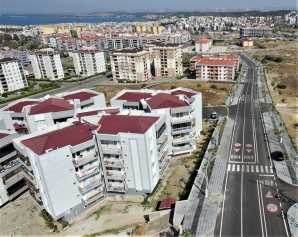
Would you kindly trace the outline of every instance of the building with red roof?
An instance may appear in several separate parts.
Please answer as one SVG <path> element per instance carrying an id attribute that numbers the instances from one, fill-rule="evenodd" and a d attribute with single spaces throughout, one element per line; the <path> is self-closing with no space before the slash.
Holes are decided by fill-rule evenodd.
<path id="1" fill-rule="evenodd" d="M 0 130 L 0 174 L 1 172 L 0 179 L 0 206 L 1 206 L 17 197 L 18 196 L 28 189 L 25 183 L 24 175 L 21 171 L 21 165 L 20 161 L 17 156 L 17 152 L 12 143 L 12 139 L 19 137 L 18 133 L 14 131 Z"/>
<path id="2" fill-rule="evenodd" d="M 166 115 L 166 123 L 168 138 L 168 147 L 169 155 L 174 155 L 192 152 L 196 146 L 193 137 L 199 136 L 199 134 L 202 128 L 202 97 L 201 93 L 184 88 L 177 88 L 169 91 L 158 91 L 143 89 L 138 91 L 128 90 L 123 90 L 110 100 L 111 106 L 119 106 L 124 109 L 138 110 L 142 110 L 146 113 L 162 113 Z"/>
<path id="3" fill-rule="evenodd" d="M 142 195 L 152 192 L 159 179 L 164 175 L 169 165 L 167 157 L 168 150 L 166 145 L 165 124 L 165 114 L 147 114 L 142 111 L 138 113 L 133 113 L 129 110 L 120 111 L 121 114 L 103 113 L 93 115 L 95 123 L 85 122 L 85 117 L 93 117 L 87 112 L 99 112 L 94 109 L 81 109 L 81 122 L 76 119 L 47 127 L 43 130 L 32 134 L 13 139 L 14 145 L 25 161 L 23 173 L 27 177 L 26 184 L 32 188 L 32 197 L 40 208 L 46 210 L 56 220 L 61 218 L 70 221 L 107 197 L 115 195 L 123 196 L 125 193 Z M 108 107 L 100 110 L 108 112 Z M 164 141 L 162 147 L 160 141 Z M 30 175 L 26 171 L 31 170 Z"/>
<path id="4" fill-rule="evenodd" d="M 207 52 L 212 46 L 212 39 L 208 39 L 204 38 L 202 39 L 198 39 L 200 40 L 195 41 L 195 51 L 198 52 Z"/>

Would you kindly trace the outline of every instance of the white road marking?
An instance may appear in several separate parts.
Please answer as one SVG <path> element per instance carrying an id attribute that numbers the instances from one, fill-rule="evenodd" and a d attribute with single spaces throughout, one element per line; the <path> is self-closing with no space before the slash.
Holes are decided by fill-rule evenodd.
<path id="1" fill-rule="evenodd" d="M 258 179 L 257 182 L 257 191 L 258 195 L 259 209 L 261 224 L 262 236 L 264 236 L 263 223 L 262 210 L 261 212 L 262 208 L 260 199 L 260 195 L 258 185 Z"/>
<path id="2" fill-rule="evenodd" d="M 237 165 L 237 172 L 241 171 L 240 170 L 240 165 Z"/>
<path id="3" fill-rule="evenodd" d="M 241 173 L 241 237 L 243 236 L 243 173 Z"/>
<path id="4" fill-rule="evenodd" d="M 266 232 L 265 236 L 268 236 L 267 231 L 266 223 L 265 212 L 264 208 L 265 209 L 264 207 L 263 198 L 261 198 L 262 212 L 263 212 L 264 224 L 265 234 Z M 260 191 L 260 195 L 262 195 L 262 193 L 261 184 L 257 184 L 259 187 Z"/>
<path id="5" fill-rule="evenodd" d="M 263 166 L 260 166 L 260 172 L 263 173 L 264 171 L 263 170 Z"/>
<path id="6" fill-rule="evenodd" d="M 256 171 L 258 174 L 259 170 L 259 167 L 257 165 L 256 167 Z"/>
<path id="7" fill-rule="evenodd" d="M 228 171 L 230 171 L 230 169 L 231 165 L 229 163 L 228 165 Z"/>
<path id="8" fill-rule="evenodd" d="M 232 171 L 235 171 L 235 164 L 233 164 L 232 167 Z"/>
<path id="9" fill-rule="evenodd" d="M 265 174 L 259 174 L 259 176 L 269 177 L 273 177 L 275 175 Z"/>
<path id="10" fill-rule="evenodd" d="M 251 172 L 254 172 L 254 166 L 251 166 Z"/>
<path id="11" fill-rule="evenodd" d="M 269 172 L 268 167 L 269 166 L 265 166 L 265 173 L 268 173 Z"/>
<path id="12" fill-rule="evenodd" d="M 282 207 L 281 203 L 279 203 L 280 207 Z"/>
<path id="13" fill-rule="evenodd" d="M 249 171 L 249 165 L 245 166 L 247 167 L 246 170 L 248 173 Z"/>
<path id="14" fill-rule="evenodd" d="M 245 165 L 242 165 L 242 172 L 246 171 L 245 170 Z"/>

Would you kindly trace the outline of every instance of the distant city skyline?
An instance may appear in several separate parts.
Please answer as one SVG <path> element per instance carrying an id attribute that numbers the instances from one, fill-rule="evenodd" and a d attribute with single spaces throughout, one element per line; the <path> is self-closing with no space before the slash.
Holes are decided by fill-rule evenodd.
<path id="1" fill-rule="evenodd" d="M 262 11 L 269 10 L 278 10 L 297 9 L 297 2 L 294 0 L 261 0 L 263 1 L 255 0 L 247 1 L 247 2 L 231 0 L 212 0 L 207 2 L 201 3 L 194 0 L 186 0 L 182 1 L 178 0 L 162 0 L 164 1 L 156 0 L 145 1 L 143 0 L 90 0 L 86 1 L 78 0 L 63 0 L 58 2 L 42 0 L 37 1 L 35 0 L 16 0 L 12 1 L 6 0 L 1 0 L 1 13 L 63 13 L 84 13 L 118 11 L 133 12 L 167 10 L 168 11 L 202 11 L 206 10 L 213 11 L 224 11 L 240 9 L 245 10 L 258 10 Z"/>

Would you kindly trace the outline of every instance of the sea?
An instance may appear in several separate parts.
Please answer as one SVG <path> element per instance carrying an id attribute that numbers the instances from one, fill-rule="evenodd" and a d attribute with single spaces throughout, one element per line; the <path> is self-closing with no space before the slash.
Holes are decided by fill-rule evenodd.
<path id="1" fill-rule="evenodd" d="M 93 23 L 93 24 L 105 22 L 141 22 L 145 20 L 143 18 L 133 17 L 82 17 L 70 16 L 66 17 L 60 16 L 41 16 L 19 15 L 1 15 L 0 18 L 0 25 L 26 26 L 29 25 L 47 25 L 51 24 L 70 23 Z"/>

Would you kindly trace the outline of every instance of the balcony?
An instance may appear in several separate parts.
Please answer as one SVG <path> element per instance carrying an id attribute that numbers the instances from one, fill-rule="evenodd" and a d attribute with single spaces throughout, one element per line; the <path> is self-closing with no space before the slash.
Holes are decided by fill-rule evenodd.
<path id="1" fill-rule="evenodd" d="M 124 166 L 124 162 L 123 159 L 115 159 L 109 158 L 111 159 L 104 158 L 104 165 L 107 167 L 111 167 L 122 168 Z"/>
<path id="2" fill-rule="evenodd" d="M 160 169 L 159 171 L 160 177 L 163 177 L 164 176 L 169 165 L 169 161 L 168 159 Z"/>
<path id="3" fill-rule="evenodd" d="M 3 182 L 6 188 L 7 188 L 18 182 L 22 179 L 24 178 L 24 176 L 22 172 L 20 171 L 17 173 L 5 180 L 3 180 Z"/>
<path id="4" fill-rule="evenodd" d="M 181 117 L 172 117 L 171 121 L 173 122 L 171 123 L 178 123 L 187 122 L 191 122 L 192 118 L 192 116 L 185 116 Z"/>
<path id="5" fill-rule="evenodd" d="M 168 140 L 166 136 L 166 139 L 163 140 L 163 143 L 162 143 L 157 146 L 158 152 L 161 152 L 167 144 Z"/>
<path id="6" fill-rule="evenodd" d="M 173 144 L 186 143 L 188 143 L 192 141 L 193 139 L 189 136 L 183 136 L 185 137 L 180 137 L 175 139 L 174 137 L 173 140 Z"/>
<path id="7" fill-rule="evenodd" d="M 10 200 L 14 199 L 16 197 L 22 193 L 29 188 L 25 185 L 24 186 L 17 190 L 17 191 L 10 195 Z"/>
<path id="8" fill-rule="evenodd" d="M 28 157 L 26 157 L 19 152 L 17 152 L 17 153 L 19 160 L 22 164 L 23 165 L 30 171 L 32 171 L 31 163 Z"/>
<path id="9" fill-rule="evenodd" d="M 97 193 L 90 197 L 84 198 L 82 198 L 83 203 L 85 206 L 90 204 L 99 199 L 105 196 L 104 192 L 100 191 L 102 192 Z"/>
<path id="10" fill-rule="evenodd" d="M 90 154 L 81 158 L 80 156 L 80 158 L 76 158 L 72 160 L 74 165 L 77 167 L 83 165 L 92 161 L 96 159 L 97 159 L 97 157 L 98 153 L 94 151 L 95 152 L 93 152 Z"/>
<path id="11" fill-rule="evenodd" d="M 168 152 L 167 148 L 166 150 L 162 152 L 158 158 L 159 164 L 161 165 L 166 157 L 167 157 Z"/>
<path id="12" fill-rule="evenodd" d="M 173 154 L 175 155 L 185 153 L 191 152 L 193 151 L 193 147 L 190 145 L 186 145 L 188 146 L 174 147 L 173 148 Z"/>
<path id="13" fill-rule="evenodd" d="M 30 190 L 29 189 L 29 193 L 31 197 L 35 202 L 41 209 L 44 209 L 42 200 L 36 197 L 34 192 Z"/>
<path id="14" fill-rule="evenodd" d="M 78 181 L 81 181 L 91 176 L 100 172 L 99 167 L 95 166 L 91 167 L 89 169 L 81 171 L 76 173 L 76 177 Z"/>
<path id="15" fill-rule="evenodd" d="M 108 170 L 107 170 L 106 174 L 108 179 L 121 180 L 125 180 L 126 176 L 126 173 L 124 171 Z"/>
<path id="16" fill-rule="evenodd" d="M 122 150 L 120 145 L 114 146 L 110 146 L 102 145 L 102 149 L 103 153 L 108 154 L 121 154 Z"/>
<path id="17" fill-rule="evenodd" d="M 7 161 L 6 160 L 11 158 L 17 154 L 17 152 L 12 150 L 10 150 L 6 153 L 1 153 L 0 163 L 5 162 L 3 161 Z"/>
<path id="18" fill-rule="evenodd" d="M 21 166 L 21 169 L 25 177 L 30 180 L 33 184 L 36 184 L 36 181 L 34 176 L 25 166 Z"/>
<path id="19" fill-rule="evenodd" d="M 188 127 L 173 128 L 172 127 L 172 132 L 178 132 L 185 131 L 186 132 L 191 130 L 193 128 L 190 126 L 186 126 Z"/>
<path id="20" fill-rule="evenodd" d="M 121 192 L 125 193 L 127 191 L 128 187 L 128 186 L 124 184 L 125 185 L 121 185 L 116 183 L 117 184 L 113 183 L 109 183 L 108 190 L 108 191 L 113 192 Z"/>
<path id="21" fill-rule="evenodd" d="M 79 186 L 79 191 L 82 193 L 80 194 L 84 194 L 90 191 L 99 186 L 103 183 L 103 178 L 99 178 L 89 184 L 82 187 Z"/>
<path id="22" fill-rule="evenodd" d="M 22 166 L 20 165 L 22 165 L 18 159 L 17 157 L 16 159 L 9 162 L 9 163 L 2 166 L 0 166 L 0 172 L 2 177 L 16 169 L 20 167 Z"/>

